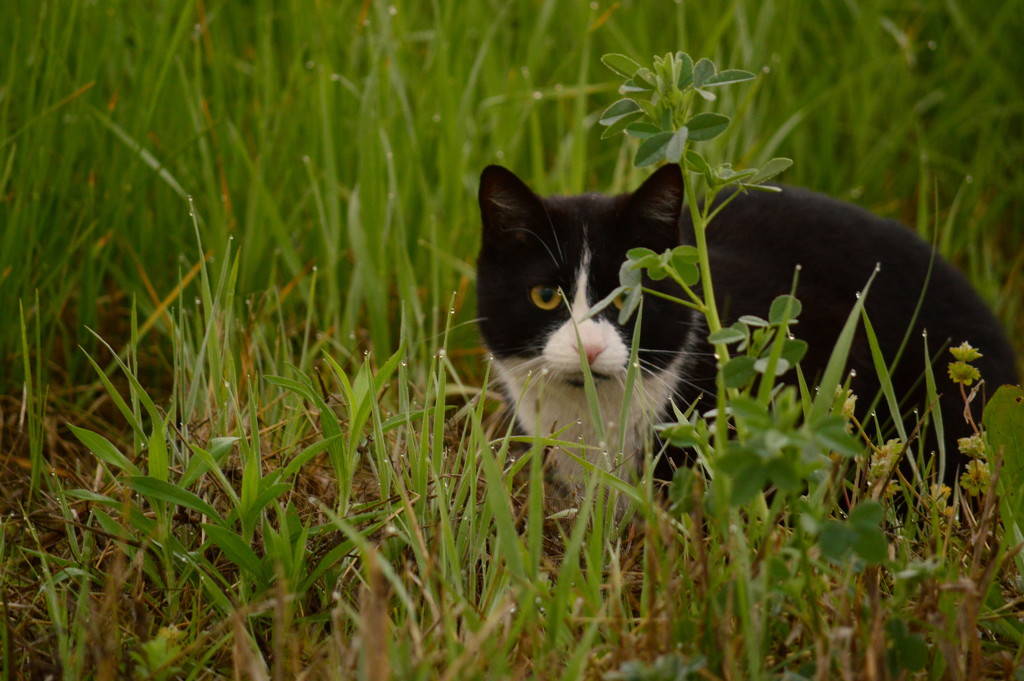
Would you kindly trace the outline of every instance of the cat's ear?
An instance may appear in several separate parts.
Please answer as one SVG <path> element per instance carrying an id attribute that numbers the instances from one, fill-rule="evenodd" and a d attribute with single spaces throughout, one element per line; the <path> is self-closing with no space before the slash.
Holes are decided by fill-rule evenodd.
<path id="1" fill-rule="evenodd" d="M 622 213 L 631 225 L 634 237 L 639 237 L 648 243 L 636 245 L 649 245 L 657 250 L 678 245 L 680 217 L 683 205 L 684 189 L 681 167 L 675 164 L 666 164 L 656 171 L 631 195 Z"/>
<path id="2" fill-rule="evenodd" d="M 533 226 L 546 223 L 545 210 L 539 197 L 513 173 L 502 166 L 490 165 L 482 172 L 478 196 L 483 226 L 483 240 L 485 244 L 497 246 L 527 243 L 530 239 Z"/>

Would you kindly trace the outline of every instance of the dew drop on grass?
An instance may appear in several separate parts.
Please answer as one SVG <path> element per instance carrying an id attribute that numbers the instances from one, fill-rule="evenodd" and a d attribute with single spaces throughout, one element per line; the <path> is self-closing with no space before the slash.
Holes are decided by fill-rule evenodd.
<path id="1" fill-rule="evenodd" d="M 581 418 L 579 418 L 576 420 L 576 424 L 578 425 L 582 425 L 583 421 Z"/>
<path id="2" fill-rule="evenodd" d="M 857 375 L 857 373 L 855 369 L 851 369 L 849 373 L 849 375 L 851 378 L 855 378 Z"/>
<path id="3" fill-rule="evenodd" d="M 437 354 L 438 358 L 443 359 L 446 357 L 446 349 L 444 348 L 440 348 Z"/>
<path id="4" fill-rule="evenodd" d="M 342 77 L 339 73 L 332 73 L 330 77 L 331 81 L 337 82 L 341 81 Z"/>
<path id="5" fill-rule="evenodd" d="M 400 365 L 401 367 L 406 368 L 408 365 L 407 361 L 403 359 L 402 361 L 401 359 Z"/>
<path id="6" fill-rule="evenodd" d="M 392 5 L 388 7 L 388 13 L 392 16 L 396 16 L 398 12 L 398 11 L 397 7 L 396 7 Z"/>
<path id="7" fill-rule="evenodd" d="M 796 271 L 802 271 L 802 264 L 800 264 L 798 263 L 795 267 Z"/>
<path id="8" fill-rule="evenodd" d="M 457 314 L 456 313 L 456 311 L 454 307 L 451 307 L 449 311 L 451 315 Z"/>
<path id="9" fill-rule="evenodd" d="M 540 91 L 534 91 L 532 96 L 534 100 L 539 100 L 543 98 L 543 93 Z"/>
<path id="10" fill-rule="evenodd" d="M 549 369 L 545 367 L 540 370 L 540 374 L 543 376 L 547 376 L 549 373 Z"/>

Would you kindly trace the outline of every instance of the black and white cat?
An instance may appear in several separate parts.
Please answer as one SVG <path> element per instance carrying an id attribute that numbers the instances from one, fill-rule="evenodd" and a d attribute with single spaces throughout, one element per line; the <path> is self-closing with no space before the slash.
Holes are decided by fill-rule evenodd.
<path id="1" fill-rule="evenodd" d="M 680 167 L 666 164 L 631 194 L 539 197 L 508 169 L 492 165 L 482 172 L 479 195 L 483 226 L 477 273 L 479 326 L 507 400 L 515 406 L 519 431 L 585 445 L 574 453 L 606 469 L 615 459 L 636 467 L 636 455 L 651 438 L 652 425 L 670 417 L 672 400 L 683 409 L 700 397 L 699 410 L 711 409 L 716 367 L 704 317 L 690 309 L 650 295 L 643 300 L 638 357 L 642 378 L 629 398 L 628 417 L 620 424 L 635 317 L 622 327 L 613 306 L 588 319 L 587 310 L 618 286 L 618 272 L 629 248 L 646 247 L 658 252 L 693 240 L 692 222 L 683 208 L 683 185 Z M 892 377 L 897 396 L 908 396 L 907 407 L 924 407 L 922 330 L 927 329 L 947 439 L 947 481 L 953 481 L 962 462 L 954 440 L 969 433 L 960 392 L 946 375 L 944 345 L 967 340 L 985 355 L 975 363 L 990 387 L 1017 382 L 1013 353 L 998 323 L 962 275 L 905 226 L 819 194 L 788 187 L 781 193 L 750 192 L 736 197 L 710 224 L 707 239 L 717 302 L 724 325 L 747 313 L 766 317 L 772 299 L 790 290 L 795 266 L 801 266 L 797 295 L 804 307 L 795 333 L 810 345 L 801 367 L 810 380 L 821 373 L 857 295 L 878 263 L 882 266 L 866 300 L 866 309 L 886 357 L 894 357 L 911 324 L 908 347 Z M 857 371 L 851 388 L 867 403 L 880 389 L 866 338 L 858 332 L 847 367 Z M 556 475 L 574 487 L 583 480 L 584 468 L 563 450 L 552 453 Z M 603 424 L 596 424 L 585 394 L 579 343 L 595 381 Z M 928 288 L 916 320 L 913 313 L 926 280 Z M 671 285 L 647 280 L 644 285 L 671 291 Z M 974 401 L 974 416 L 980 420 L 980 400 Z"/>

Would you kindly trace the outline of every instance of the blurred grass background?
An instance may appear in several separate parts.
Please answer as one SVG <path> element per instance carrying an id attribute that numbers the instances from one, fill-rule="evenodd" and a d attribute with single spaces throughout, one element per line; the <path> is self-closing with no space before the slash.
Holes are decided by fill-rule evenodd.
<path id="1" fill-rule="evenodd" d="M 516 462 L 486 417 L 495 403 L 479 399 L 486 369 L 473 320 L 477 174 L 490 162 L 506 164 L 541 192 L 628 191 L 640 180 L 627 141 L 599 141 L 598 114 L 615 99 L 616 76 L 600 66 L 600 54 L 619 51 L 647 63 L 652 55 L 678 50 L 760 74 L 756 82 L 726 90 L 715 109 L 735 115 L 735 124 L 705 155 L 742 165 L 787 155 L 796 162 L 785 178 L 910 223 L 969 275 L 1024 350 L 1024 173 L 1024 2 L 1020 0 L 735 0 L 710 3 L 540 0 L 397 2 L 302 0 L 12 0 L 0 4 L 0 611 L 0 675 L 79 678 L 205 678 L 413 678 L 578 678 L 667 651 L 708 656 L 708 668 L 731 678 L 775 678 L 764 667 L 850 679 L 912 638 L 934 656 L 926 678 L 940 678 L 967 659 L 1012 663 L 1024 649 L 1018 619 L 1019 573 L 986 531 L 952 533 L 937 515 L 916 515 L 892 533 L 892 574 L 906 575 L 881 597 L 873 576 L 825 561 L 796 521 L 762 523 L 756 513 L 730 519 L 716 536 L 660 525 L 646 506 L 647 536 L 619 527 L 592 485 L 571 526 L 546 515 L 539 450 Z"/>
<path id="2" fill-rule="evenodd" d="M 1020 0 L 993 0 L 981 12 L 969 1 L 723 2 L 704 8 L 688 3 L 491 1 L 478 3 L 282 2 L 21 1 L 3 4 L 0 34 L 4 64 L 0 89 L 0 330 L 4 392 L 18 394 L 23 381 L 18 313 L 40 329 L 41 380 L 55 400 L 87 404 L 95 377 L 78 346 L 93 354 L 100 349 L 88 326 L 121 351 L 129 341 L 129 311 L 134 300 L 141 327 L 140 364 L 150 385 L 168 387 L 171 346 L 168 313 L 192 314 L 198 297 L 192 270 L 201 258 L 187 198 L 194 200 L 204 255 L 217 262 L 233 243 L 239 259 L 233 307 L 239 327 L 274 349 L 273 358 L 294 360 L 295 339 L 311 326 L 339 357 L 365 347 L 393 350 L 402 312 L 410 323 L 412 351 L 426 357 L 434 346 L 454 291 L 458 322 L 472 320 L 472 264 L 477 245 L 476 178 L 486 163 L 503 162 L 545 192 L 624 191 L 636 180 L 617 141 L 601 143 L 595 114 L 614 99 L 614 78 L 597 59 L 613 50 L 641 59 L 676 49 L 761 73 L 756 85 L 738 88 L 720 108 L 738 113 L 735 128 L 714 154 L 741 164 L 783 154 L 796 160 L 785 181 L 818 189 L 914 224 L 969 275 L 1000 315 L 1021 348 L 1024 160 L 1024 11 Z M 470 323 L 457 327 L 454 346 L 469 351 L 479 343 Z"/>

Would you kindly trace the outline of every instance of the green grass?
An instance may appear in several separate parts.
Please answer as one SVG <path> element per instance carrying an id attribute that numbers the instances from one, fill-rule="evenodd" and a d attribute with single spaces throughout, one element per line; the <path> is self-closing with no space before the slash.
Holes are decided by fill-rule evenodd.
<path id="1" fill-rule="evenodd" d="M 640 59 L 677 49 L 762 75 L 725 93 L 719 108 L 737 122 L 707 153 L 747 165 L 786 155 L 796 161 L 784 180 L 819 189 L 913 224 L 971 277 L 1024 351 L 1023 249 L 1024 7 L 1020 0 L 916 2 L 579 3 L 530 1 L 394 4 L 351 2 L 6 2 L 0 10 L 0 424 L 3 484 L 0 496 L 0 667 L 6 677 L 131 678 L 591 678 L 669 653 L 705 663 L 709 678 L 868 678 L 923 642 L 929 662 L 911 678 L 995 678 L 1022 659 L 1019 570 L 994 508 L 948 522 L 935 504 L 915 503 L 903 523 L 888 523 L 889 558 L 857 570 L 825 559 L 800 514 L 831 523 L 832 501 L 778 518 L 757 507 L 703 520 L 641 502 L 634 524 L 619 527 L 599 481 L 560 514 L 540 467 L 540 445 L 513 441 L 499 422 L 473 320 L 477 174 L 487 163 L 503 162 L 543 192 L 626 191 L 638 182 L 629 147 L 599 138 L 598 113 L 614 99 L 616 79 L 598 60 L 612 50 Z"/>

